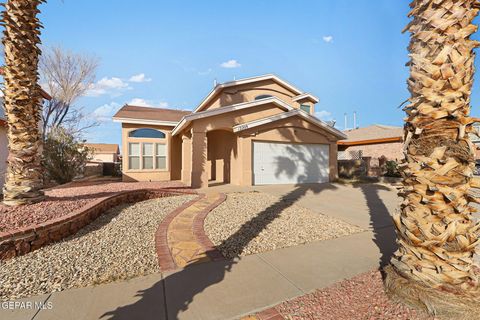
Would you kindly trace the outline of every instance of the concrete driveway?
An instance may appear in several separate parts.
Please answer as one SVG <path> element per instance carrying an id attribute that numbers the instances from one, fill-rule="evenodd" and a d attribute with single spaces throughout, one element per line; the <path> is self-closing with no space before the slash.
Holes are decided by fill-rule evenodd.
<path id="1" fill-rule="evenodd" d="M 239 187 L 230 185 L 211 187 L 200 192 L 246 192 L 257 191 L 274 195 L 295 203 L 316 212 L 331 216 L 368 230 L 373 230 L 393 226 L 391 216 L 399 206 L 400 201 L 397 195 L 397 189 L 390 185 L 377 183 L 344 184 L 336 183 L 326 183 L 322 184 L 282 185 L 270 185 L 246 187 Z"/>

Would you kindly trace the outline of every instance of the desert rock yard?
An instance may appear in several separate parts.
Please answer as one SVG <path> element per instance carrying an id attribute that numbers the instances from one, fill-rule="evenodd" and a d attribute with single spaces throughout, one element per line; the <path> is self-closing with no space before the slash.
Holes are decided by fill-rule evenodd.
<path id="1" fill-rule="evenodd" d="M 167 214 L 179 206 L 195 197 L 189 195 L 168 197 L 144 201 L 131 205 L 118 206 L 110 210 L 82 229 L 78 233 L 59 242 L 39 249 L 26 255 L 0 262 L 0 300 L 7 300 L 64 290 L 68 288 L 81 287 L 144 275 L 159 271 L 154 242 L 154 234 L 159 224 Z"/>
<path id="2" fill-rule="evenodd" d="M 162 182 L 139 182 L 133 183 L 114 181 L 101 181 L 94 181 L 76 182 L 56 187 L 45 192 L 45 200 L 38 203 L 16 207 L 9 207 L 0 202 L 0 232 L 5 232 L 28 226 L 37 224 L 66 215 L 77 209 L 81 208 L 90 202 L 103 197 L 109 196 L 121 191 L 134 190 L 145 188 L 168 188 L 182 187 L 183 185 L 179 183 L 176 184 L 171 182 L 166 183 Z"/>
<path id="3" fill-rule="evenodd" d="M 315 320 L 362 319 L 389 320 L 393 319 L 402 320 L 435 320 L 435 318 L 424 313 L 396 303 L 388 299 L 383 289 L 382 275 L 379 271 L 376 270 L 358 275 L 352 278 L 335 284 L 331 286 L 279 304 L 275 308 L 285 319 L 292 320 L 302 320 L 306 319 Z"/>
<path id="4" fill-rule="evenodd" d="M 347 223 L 338 219 L 317 213 L 297 205 L 291 201 L 282 199 L 268 194 L 256 192 L 248 193 L 231 193 L 227 195 L 226 201 L 209 213 L 205 221 L 205 231 L 207 235 L 224 256 L 229 257 L 243 256 L 306 243 L 314 241 L 325 240 L 344 236 L 363 231 L 361 228 Z"/>

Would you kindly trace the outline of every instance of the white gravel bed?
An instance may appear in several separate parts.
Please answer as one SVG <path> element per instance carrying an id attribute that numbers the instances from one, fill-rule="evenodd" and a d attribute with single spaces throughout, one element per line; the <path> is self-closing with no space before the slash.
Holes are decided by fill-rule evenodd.
<path id="1" fill-rule="evenodd" d="M 62 241 L 42 248 L 23 256 L 5 261 L 0 261 L 0 300 L 4 301 L 63 290 L 75 287 L 82 287 L 159 272 L 154 236 L 157 227 L 166 215 L 185 202 L 191 200 L 195 196 L 175 196 L 144 201 L 131 205 L 124 205 L 113 208 L 74 235 Z"/>
<path id="2" fill-rule="evenodd" d="M 205 221 L 205 231 L 210 240 L 219 248 L 223 255 L 230 258 L 238 256 L 243 256 L 306 243 L 314 241 L 325 240 L 360 232 L 365 230 L 340 220 L 314 212 L 288 201 L 283 201 L 279 198 L 271 195 L 257 192 L 249 193 L 232 193 L 227 195 L 226 201 L 209 213 Z"/>

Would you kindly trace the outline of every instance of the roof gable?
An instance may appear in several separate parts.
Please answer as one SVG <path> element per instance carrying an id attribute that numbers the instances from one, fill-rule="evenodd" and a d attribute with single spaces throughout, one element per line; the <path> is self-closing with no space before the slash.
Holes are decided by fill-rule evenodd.
<path id="1" fill-rule="evenodd" d="M 213 89 L 201 103 L 197 107 L 192 113 L 203 111 L 209 102 L 218 94 L 226 88 L 229 88 L 242 85 L 268 80 L 272 80 L 276 83 L 288 89 L 297 95 L 301 95 L 305 93 L 304 92 L 288 82 L 273 74 L 268 74 L 266 75 L 241 79 L 223 83 L 216 85 Z"/>
<path id="2" fill-rule="evenodd" d="M 204 118 L 235 111 L 268 104 L 273 104 L 280 108 L 284 110 L 289 111 L 293 110 L 293 107 L 292 107 L 280 99 L 276 97 L 272 96 L 264 99 L 257 100 L 235 104 L 229 106 L 225 106 L 220 108 L 211 109 L 190 114 L 185 116 L 172 131 L 172 135 L 176 135 L 191 122 L 197 119 Z"/>
<path id="3" fill-rule="evenodd" d="M 292 109 L 290 111 L 271 116 L 265 118 L 252 121 L 247 123 L 243 123 L 233 127 L 233 132 L 238 132 L 261 126 L 266 124 L 271 123 L 292 117 L 299 117 L 328 132 L 340 139 L 345 139 L 346 135 L 340 131 L 330 126 L 324 122 L 309 114 L 301 110 L 297 109 Z"/>

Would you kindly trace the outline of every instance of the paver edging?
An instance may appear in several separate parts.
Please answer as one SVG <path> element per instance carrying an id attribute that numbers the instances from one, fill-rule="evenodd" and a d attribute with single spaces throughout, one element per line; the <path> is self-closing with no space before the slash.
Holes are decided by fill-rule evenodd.
<path id="1" fill-rule="evenodd" d="M 206 234 L 204 227 L 204 223 L 207 216 L 210 212 L 226 200 L 226 194 L 220 193 L 220 197 L 216 201 L 196 215 L 194 219 L 193 226 L 193 233 L 197 240 L 203 247 L 208 257 L 213 261 L 218 261 L 225 260 L 225 258 L 208 237 Z"/>
<path id="2" fill-rule="evenodd" d="M 275 307 L 271 307 L 271 308 L 264 310 L 256 314 L 256 316 L 258 319 L 259 320 L 283 320 L 285 319 L 282 315 Z"/>
<path id="3" fill-rule="evenodd" d="M 172 254 L 168 245 L 168 228 L 173 219 L 184 210 L 205 197 L 205 194 L 199 194 L 196 198 L 181 205 L 167 215 L 162 221 L 157 228 L 155 235 L 155 243 L 159 267 L 162 272 L 175 270 L 176 269 L 176 265 L 172 256 Z"/>
<path id="4" fill-rule="evenodd" d="M 189 194 L 197 194 L 194 190 L 172 189 L 158 188 L 160 189 L 146 189 L 130 190 L 118 192 L 111 195 L 99 198 L 78 209 L 66 215 L 49 220 L 45 222 L 20 228 L 16 230 L 4 232 L 0 232 L 0 260 L 5 260 L 22 255 L 40 248 L 46 245 L 60 240 L 74 234 L 82 228 L 113 207 L 120 204 L 131 203 L 152 199 L 170 196 Z"/>

